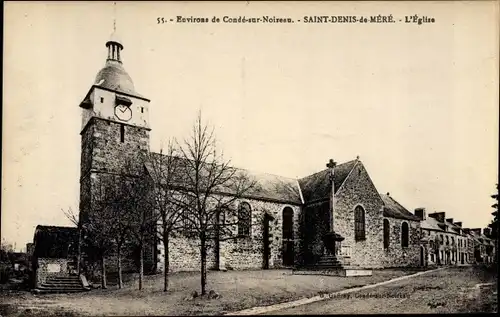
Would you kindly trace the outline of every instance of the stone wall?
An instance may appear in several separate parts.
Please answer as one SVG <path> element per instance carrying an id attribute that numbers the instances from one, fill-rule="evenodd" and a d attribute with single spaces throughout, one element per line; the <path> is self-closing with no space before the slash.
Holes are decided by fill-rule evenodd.
<path id="1" fill-rule="evenodd" d="M 92 142 L 93 146 L 92 153 L 92 164 L 91 169 L 97 171 L 101 171 L 117 173 L 124 173 L 124 167 L 127 174 L 140 174 L 143 170 L 143 159 L 149 150 L 149 130 L 144 128 L 129 125 L 95 118 L 93 118 L 91 124 L 92 128 L 89 133 L 92 133 Z M 121 142 L 120 136 L 120 132 L 122 125 L 124 130 L 124 142 Z"/>
<path id="2" fill-rule="evenodd" d="M 383 202 L 368 174 L 362 163 L 358 162 L 335 195 L 334 224 L 334 231 L 346 238 L 342 243 L 342 247 L 350 250 L 351 257 L 349 262 L 353 265 L 370 268 L 381 268 L 384 260 L 382 220 L 383 216 L 382 210 Z M 359 205 L 365 210 L 365 227 L 366 239 L 361 241 L 355 241 L 354 226 L 354 209 Z"/>
<path id="3" fill-rule="evenodd" d="M 412 221 L 393 218 L 385 217 L 389 222 L 390 233 L 389 236 L 389 245 L 387 249 L 384 249 L 384 254 L 383 263 L 384 267 L 406 267 L 410 266 L 413 267 L 420 266 L 420 221 Z M 408 247 L 402 247 L 402 226 L 405 221 L 408 225 L 409 231 Z"/>
<path id="4" fill-rule="evenodd" d="M 269 229 L 270 237 L 270 244 L 269 267 L 272 268 L 283 267 L 282 254 L 283 250 L 282 231 L 282 212 L 285 207 L 290 207 L 294 212 L 294 218 L 295 256 L 297 260 L 299 252 L 298 225 L 300 214 L 300 207 L 291 205 L 253 199 L 243 199 L 238 202 L 246 202 L 250 204 L 252 213 L 251 238 L 236 238 L 220 242 L 220 265 L 230 269 L 259 269 L 263 267 L 264 259 L 263 249 L 264 245 L 263 236 L 263 217 L 266 212 L 274 218 L 270 223 Z M 186 237 L 182 234 L 176 234 L 176 237 L 172 237 L 169 242 L 169 247 L 170 271 L 196 271 L 200 270 L 200 260 L 199 239 Z M 207 259 L 207 268 L 213 268 L 216 262 L 213 243 L 208 246 Z M 163 271 L 164 265 L 164 249 L 162 244 L 158 244 L 158 269 Z M 233 233 L 236 235 L 237 229 L 234 225 Z"/>
<path id="5" fill-rule="evenodd" d="M 64 277 L 69 276 L 68 265 L 69 259 L 51 258 L 37 258 L 36 281 L 36 286 L 38 286 L 45 282 L 47 278 L 54 277 Z"/>

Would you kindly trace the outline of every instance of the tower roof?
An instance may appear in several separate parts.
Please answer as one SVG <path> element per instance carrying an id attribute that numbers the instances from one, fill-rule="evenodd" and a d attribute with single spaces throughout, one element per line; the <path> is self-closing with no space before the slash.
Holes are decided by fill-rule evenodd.
<path id="1" fill-rule="evenodd" d="M 98 73 L 95 80 L 94 84 L 101 87 L 133 95 L 141 96 L 136 92 L 132 79 L 126 71 L 121 63 L 113 60 L 108 60 L 105 65 Z"/>
<path id="2" fill-rule="evenodd" d="M 141 95 L 136 92 L 132 79 L 123 67 L 120 54 L 123 49 L 123 46 L 115 31 L 110 35 L 110 39 L 106 42 L 106 46 L 108 49 L 108 54 L 105 66 L 99 71 L 94 81 L 94 85 L 115 91 L 124 93 L 135 96 L 142 97 Z"/>
<path id="3" fill-rule="evenodd" d="M 118 35 L 116 31 L 116 29 L 110 36 L 108 42 L 107 40 L 106 46 L 107 46 L 112 42 L 119 44 L 123 50 L 123 47 L 121 39 Z"/>

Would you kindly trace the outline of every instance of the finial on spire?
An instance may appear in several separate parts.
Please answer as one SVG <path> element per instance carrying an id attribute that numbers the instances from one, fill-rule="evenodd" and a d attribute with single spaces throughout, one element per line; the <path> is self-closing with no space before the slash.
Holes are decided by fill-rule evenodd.
<path id="1" fill-rule="evenodd" d="M 110 38 L 106 44 L 108 48 L 108 56 L 107 61 L 116 61 L 121 63 L 120 51 L 123 49 L 123 46 L 118 39 L 116 33 L 116 2 L 114 2 L 113 5 L 114 10 L 113 17 L 113 33 L 112 33 Z"/>
<path id="2" fill-rule="evenodd" d="M 116 0 L 113 5 L 114 7 L 113 23 L 113 33 L 117 32 L 116 31 Z"/>

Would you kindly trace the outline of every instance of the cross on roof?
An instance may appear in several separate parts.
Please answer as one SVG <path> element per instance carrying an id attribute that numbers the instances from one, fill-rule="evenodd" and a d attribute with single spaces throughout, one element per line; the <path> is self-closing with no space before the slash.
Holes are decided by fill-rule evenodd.
<path id="1" fill-rule="evenodd" d="M 332 159 L 330 159 L 328 163 L 325 165 L 329 168 L 333 168 L 338 164 Z"/>

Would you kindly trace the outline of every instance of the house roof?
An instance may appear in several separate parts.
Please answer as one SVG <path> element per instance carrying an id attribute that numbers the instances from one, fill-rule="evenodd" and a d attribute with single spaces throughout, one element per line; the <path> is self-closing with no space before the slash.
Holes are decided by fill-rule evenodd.
<path id="1" fill-rule="evenodd" d="M 426 229 L 440 231 L 445 232 L 439 225 L 440 223 L 435 219 L 431 217 L 427 217 L 425 220 L 421 221 L 421 227 L 422 229 Z"/>
<path id="2" fill-rule="evenodd" d="M 299 205 L 302 204 L 301 194 L 298 181 L 296 179 L 265 173 L 260 173 L 240 168 L 228 167 L 228 174 L 232 173 L 235 177 L 230 177 L 236 181 L 228 181 L 225 185 L 217 190 L 221 193 L 230 194 L 235 192 L 238 185 L 238 180 L 243 176 L 247 177 L 249 183 L 251 182 L 255 184 L 242 196 L 246 198 L 275 201 Z M 149 160 L 145 165 L 148 172 L 152 177 L 160 178 L 160 182 L 167 183 L 166 176 L 169 173 L 161 172 L 167 170 L 168 166 L 175 166 L 171 172 L 172 178 L 169 183 L 182 188 L 186 186 L 189 182 L 189 174 L 177 172 L 190 161 L 178 157 L 165 155 L 157 153 L 152 153 Z"/>
<path id="3" fill-rule="evenodd" d="M 458 234 L 461 234 L 462 228 L 461 228 L 458 226 L 450 222 L 446 221 L 445 222 L 446 226 L 447 224 L 448 229 L 454 230 L 451 232 L 454 232 Z"/>
<path id="4" fill-rule="evenodd" d="M 305 202 L 309 202 L 329 198 L 331 185 L 330 181 L 329 168 L 324 170 L 300 179 L 299 182 L 303 197 Z M 334 183 L 335 193 L 336 193 L 358 161 L 359 160 L 354 160 L 340 164 L 334 167 Z"/>
<path id="5" fill-rule="evenodd" d="M 380 195 L 384 203 L 383 213 L 384 217 L 388 217 L 408 220 L 415 221 L 420 221 L 420 218 L 412 214 L 404 207 L 391 197 L 389 195 L 381 194 Z"/>
<path id="6" fill-rule="evenodd" d="M 35 247 L 34 254 L 36 257 L 59 258 L 64 258 L 74 253 L 76 249 L 78 238 L 78 229 L 75 227 L 49 226 L 38 225 L 35 230 L 34 239 L 34 243 Z"/>

